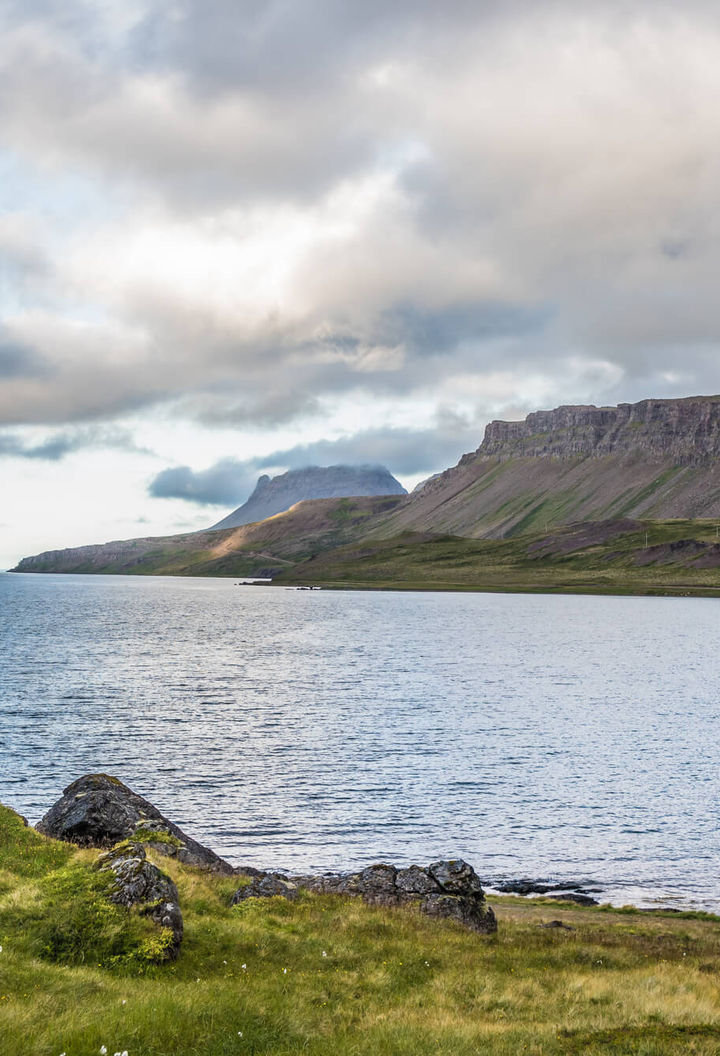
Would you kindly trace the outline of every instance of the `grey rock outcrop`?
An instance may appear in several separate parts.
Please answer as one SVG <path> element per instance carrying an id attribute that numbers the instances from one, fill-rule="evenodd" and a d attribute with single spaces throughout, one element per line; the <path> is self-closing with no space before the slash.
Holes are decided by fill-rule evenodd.
<path id="1" fill-rule="evenodd" d="M 250 883 L 239 888 L 234 894 L 231 900 L 232 906 L 249 898 L 281 896 L 289 900 L 297 899 L 299 891 L 298 885 L 279 874 L 267 873 L 261 873 L 252 877 Z"/>
<path id="2" fill-rule="evenodd" d="M 311 466 L 301 469 L 292 470 L 272 478 L 265 474 L 259 478 L 255 490 L 244 504 L 213 526 L 211 530 L 232 528 L 262 520 L 288 510 L 298 502 L 311 499 L 387 495 L 405 495 L 406 491 L 384 466 L 357 466 L 337 465 L 328 467 Z"/>
<path id="3" fill-rule="evenodd" d="M 105 848 L 110 847 L 122 840 L 133 839 L 147 844 L 159 853 L 174 857 L 186 865 L 197 866 L 229 875 L 234 872 L 233 867 L 208 848 L 189 837 L 176 825 L 163 816 L 152 804 L 134 792 L 117 779 L 105 774 L 92 774 L 81 777 L 68 786 L 61 797 L 44 816 L 35 828 L 43 834 L 81 846 Z"/>
<path id="4" fill-rule="evenodd" d="M 101 855 L 97 862 L 99 870 L 112 872 L 114 876 L 111 889 L 108 897 L 111 902 L 129 908 L 136 907 L 161 927 L 170 930 L 173 940 L 166 951 L 167 958 L 176 959 L 183 936 L 183 920 L 176 886 L 172 879 L 147 860 L 146 852 L 140 843 L 127 843 Z"/>
<path id="5" fill-rule="evenodd" d="M 266 874 L 262 881 L 255 876 L 250 884 L 240 888 L 233 897 L 233 903 L 252 897 L 266 897 L 277 895 L 288 898 L 295 898 L 300 888 L 316 893 L 360 897 L 368 904 L 389 907 L 414 905 L 429 916 L 453 919 L 473 930 L 484 933 L 494 933 L 498 928 L 492 908 L 487 905 L 480 881 L 472 867 L 461 859 L 433 863 L 427 867 L 412 866 L 401 869 L 382 863 L 372 865 L 358 872 L 326 875 L 285 877 L 280 874 Z"/>
<path id="6" fill-rule="evenodd" d="M 478 456 L 509 458 L 521 456 L 568 458 L 619 455 L 672 460 L 675 465 L 688 465 L 720 457 L 720 396 L 699 396 L 680 399 L 650 399 L 631 404 L 603 407 L 591 405 L 562 406 L 549 411 L 539 411 L 529 414 L 524 421 L 492 421 L 486 428 L 484 440 L 477 452 L 464 458 L 471 460 Z"/>

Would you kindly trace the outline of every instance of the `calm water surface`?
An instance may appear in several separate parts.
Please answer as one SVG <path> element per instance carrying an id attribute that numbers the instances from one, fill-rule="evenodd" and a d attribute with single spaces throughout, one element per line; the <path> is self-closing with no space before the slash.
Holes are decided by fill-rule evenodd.
<path id="1" fill-rule="evenodd" d="M 236 586 L 231 581 L 158 578 L 0 575 L 0 799 L 36 822 L 71 780 L 91 770 L 115 773 L 189 832 L 234 862 L 299 870 L 343 868 L 383 859 L 399 864 L 458 855 L 470 860 L 487 883 L 522 876 L 594 881 L 611 902 L 692 904 L 720 910 L 718 745 L 720 741 L 719 603 L 715 600 L 416 593 L 315 592 Z"/>

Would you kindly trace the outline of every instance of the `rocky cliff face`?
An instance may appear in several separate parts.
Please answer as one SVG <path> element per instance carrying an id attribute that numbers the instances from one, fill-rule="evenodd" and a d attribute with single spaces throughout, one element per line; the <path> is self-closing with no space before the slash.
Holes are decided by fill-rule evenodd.
<path id="1" fill-rule="evenodd" d="M 261 476 L 251 496 L 242 506 L 213 526 L 211 530 L 226 529 L 261 521 L 289 509 L 300 501 L 311 499 L 343 497 L 389 495 L 405 495 L 406 491 L 387 469 L 381 466 L 352 466 L 339 465 L 327 467 L 309 467 L 291 471 L 273 478 L 266 475 Z"/>
<path id="2" fill-rule="evenodd" d="M 531 413 L 523 422 L 494 421 L 487 426 L 483 443 L 473 455 L 465 456 L 464 463 L 479 457 L 511 458 L 520 456 L 581 457 L 603 457 L 609 455 L 632 455 L 649 458 L 671 459 L 676 465 L 689 465 L 720 457 L 720 395 L 673 400 L 645 400 L 635 404 L 621 404 L 616 407 L 562 406 L 552 410 Z"/>
<path id="3" fill-rule="evenodd" d="M 471 537 L 497 537 L 546 530 L 553 525 L 623 518 L 720 518 L 720 396 L 699 396 L 675 400 L 647 400 L 615 407 L 569 406 L 531 413 L 523 422 L 490 422 L 479 449 L 462 457 L 458 465 L 431 479 L 381 524 L 374 534 L 387 537 L 402 531 L 444 532 Z"/>

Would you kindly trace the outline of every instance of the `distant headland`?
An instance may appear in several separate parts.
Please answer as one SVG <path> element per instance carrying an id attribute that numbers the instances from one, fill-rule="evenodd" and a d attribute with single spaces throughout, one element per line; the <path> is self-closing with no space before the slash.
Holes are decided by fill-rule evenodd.
<path id="1" fill-rule="evenodd" d="M 23 559 L 13 572 L 49 572 L 251 576 L 272 578 L 273 582 L 351 587 L 687 593 L 720 593 L 720 395 L 644 401 L 615 407 L 569 406 L 530 413 L 523 422 L 489 422 L 481 445 L 409 495 L 383 467 L 312 467 L 273 478 L 262 477 L 248 502 L 206 531 L 177 536 L 128 540 L 55 551 Z"/>

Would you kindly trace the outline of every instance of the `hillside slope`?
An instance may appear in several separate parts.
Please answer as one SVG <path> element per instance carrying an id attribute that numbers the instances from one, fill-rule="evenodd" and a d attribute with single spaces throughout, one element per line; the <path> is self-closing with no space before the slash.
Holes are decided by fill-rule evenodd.
<path id="1" fill-rule="evenodd" d="M 261 522 L 220 531 L 209 530 L 181 535 L 132 539 L 46 552 L 33 557 L 24 558 L 12 572 L 166 575 L 187 575 L 272 576 L 288 565 L 305 559 L 318 551 L 342 545 L 362 534 L 367 523 L 383 516 L 402 500 L 402 496 L 371 497 L 310 500 L 296 504 L 292 509 Z"/>
<path id="2" fill-rule="evenodd" d="M 720 542 L 715 521 L 640 521 L 621 519 L 598 522 L 586 522 L 552 529 L 549 534 L 532 534 L 503 539 L 473 539 L 450 535 L 411 533 L 386 539 L 361 539 L 315 556 L 280 573 L 276 581 L 281 584 L 308 584 L 347 589 L 465 590 L 514 592 L 683 595 L 720 596 Z"/>
<path id="3" fill-rule="evenodd" d="M 720 518 L 720 396 L 670 400 L 650 400 L 613 407 L 561 407 L 552 411 L 531 413 L 523 422 L 491 422 L 477 451 L 464 456 L 456 466 L 433 478 L 372 533 L 384 539 L 403 531 L 446 532 L 468 537 L 500 537 L 534 531 L 542 532 L 557 524 L 629 517 L 659 519 L 678 518 Z"/>
<path id="4" fill-rule="evenodd" d="M 245 503 L 213 526 L 211 530 L 231 528 L 264 520 L 289 509 L 299 502 L 311 499 L 365 496 L 394 495 L 405 495 L 406 491 L 385 467 L 336 465 L 328 467 L 312 466 L 287 472 L 272 478 L 266 475 L 260 477 L 252 494 Z"/>

